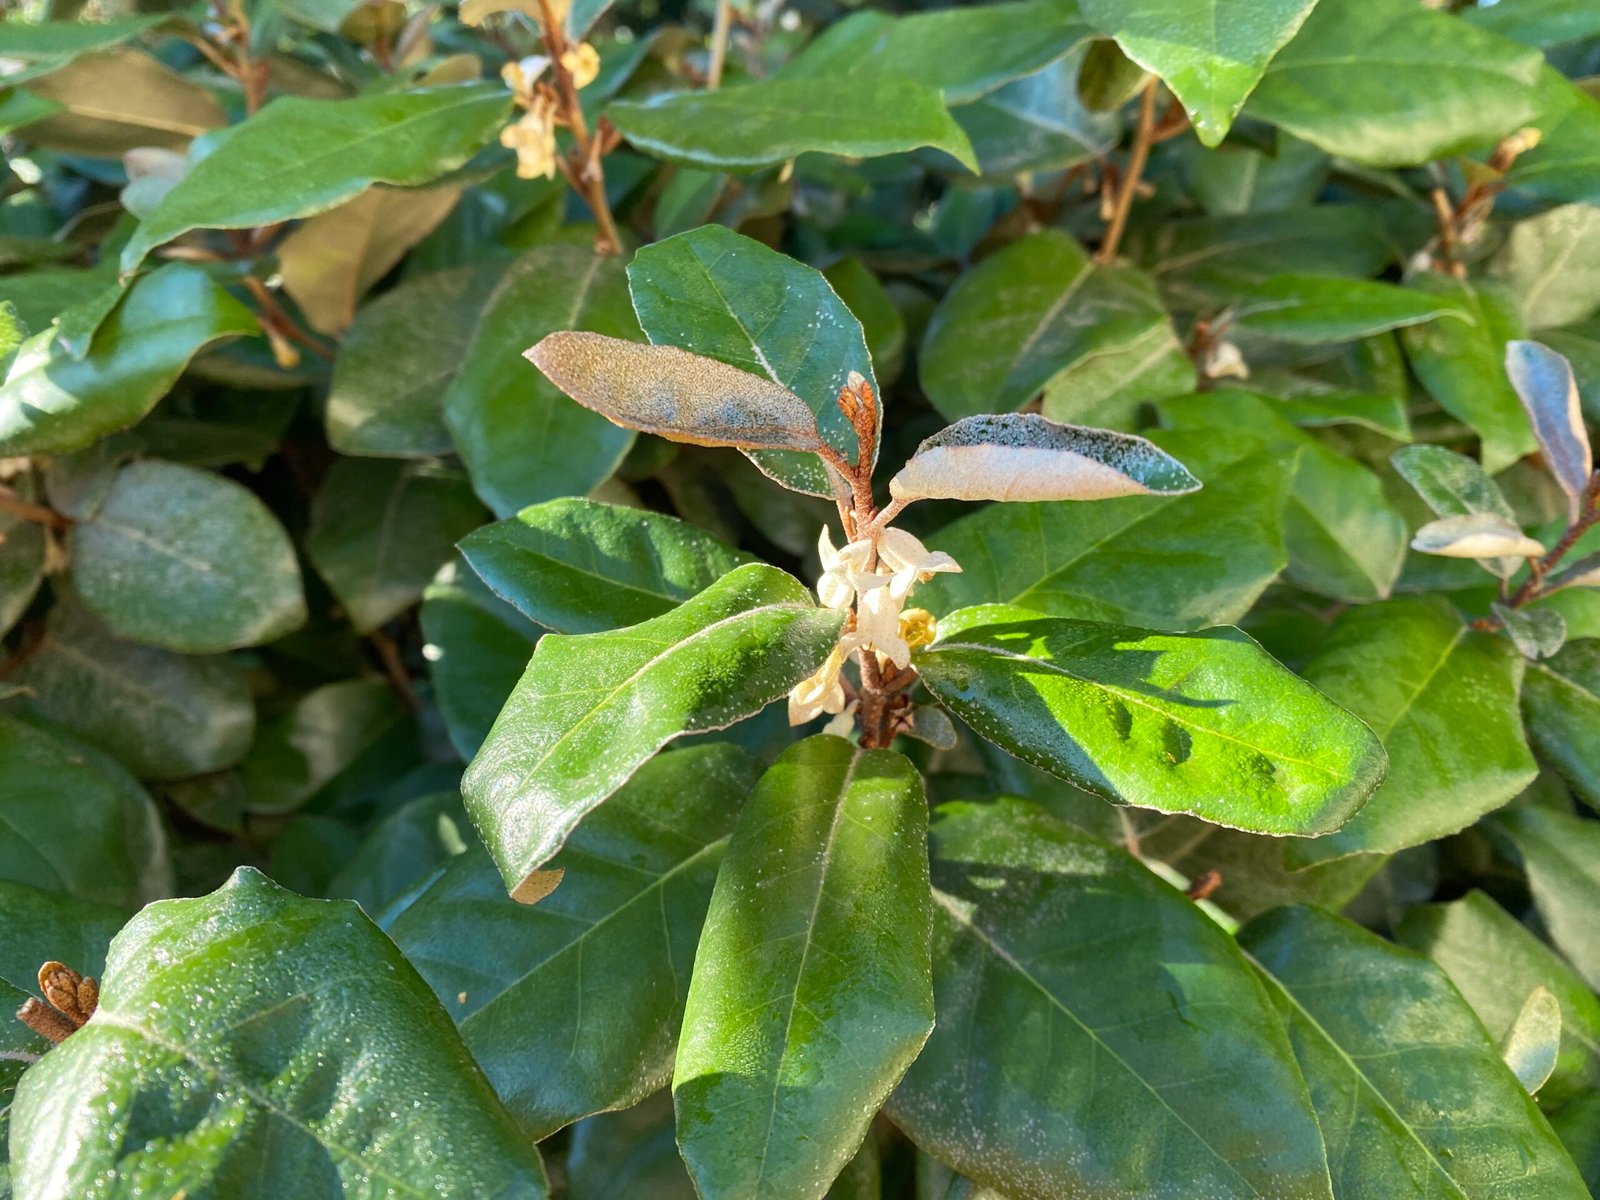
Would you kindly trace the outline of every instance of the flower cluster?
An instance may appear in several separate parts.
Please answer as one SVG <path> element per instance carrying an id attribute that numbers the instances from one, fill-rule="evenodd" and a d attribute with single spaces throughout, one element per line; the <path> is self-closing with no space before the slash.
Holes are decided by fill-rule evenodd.
<path id="1" fill-rule="evenodd" d="M 502 145 L 516 152 L 517 159 L 516 173 L 519 178 L 553 178 L 558 168 L 556 134 L 560 105 L 559 93 L 539 80 L 551 63 L 547 56 L 534 56 L 518 62 L 507 63 L 502 72 L 503 78 L 512 91 L 517 105 L 523 109 L 523 115 L 500 133 Z M 569 48 L 561 56 L 561 64 L 578 90 L 586 87 L 598 76 L 600 64 L 598 54 L 592 45 L 585 42 Z"/>
<path id="2" fill-rule="evenodd" d="M 825 527 L 817 543 L 823 571 L 816 588 L 820 602 L 826 607 L 853 613 L 839 642 L 816 673 L 795 687 L 789 694 L 789 720 L 792 725 L 803 724 L 824 713 L 839 715 L 847 729 L 853 708 L 847 701 L 842 669 L 847 658 L 858 651 L 875 654 L 880 664 L 891 664 L 902 671 L 909 667 L 912 649 L 932 642 L 936 629 L 932 616 L 923 610 L 904 608 L 913 587 L 939 573 L 962 570 L 949 554 L 929 550 L 911 533 L 889 527 L 836 550 Z"/>

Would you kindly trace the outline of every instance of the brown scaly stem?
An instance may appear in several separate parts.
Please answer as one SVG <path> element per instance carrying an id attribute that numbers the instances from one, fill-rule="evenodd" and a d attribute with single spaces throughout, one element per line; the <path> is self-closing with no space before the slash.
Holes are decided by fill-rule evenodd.
<path id="1" fill-rule="evenodd" d="M 601 155 L 609 135 L 603 130 L 598 138 L 592 137 L 582 112 L 577 89 L 563 59 L 569 48 L 562 23 L 556 17 L 549 0 L 539 0 L 541 15 L 541 30 L 561 104 L 561 114 L 572 133 L 575 147 L 569 160 L 559 163 L 568 182 L 583 196 L 595 218 L 597 229 L 595 253 L 612 256 L 621 254 L 622 245 L 606 195 Z"/>
<path id="2" fill-rule="evenodd" d="M 262 281 L 248 274 L 241 282 L 259 306 L 257 316 L 281 366 L 288 368 L 298 364 L 299 355 L 289 343 L 299 344 L 326 361 L 333 362 L 334 354 L 297 324 Z"/>
<path id="3" fill-rule="evenodd" d="M 24 499 L 8 486 L 0 485 L 0 512 L 6 512 L 25 521 L 55 529 L 66 529 L 71 527 L 73 523 L 71 519 L 51 509 Z"/>
<path id="4" fill-rule="evenodd" d="M 1147 83 L 1141 95 L 1138 121 L 1127 170 L 1120 183 L 1109 225 L 1096 257 L 1097 263 L 1108 264 L 1114 261 L 1123 235 L 1148 157 L 1154 134 L 1157 91 L 1159 81 L 1153 77 Z"/>
<path id="5" fill-rule="evenodd" d="M 1595 472 L 1580 497 L 1579 515 L 1549 552 L 1539 559 L 1530 561 L 1530 575 L 1511 598 L 1510 608 L 1517 609 L 1539 597 L 1545 580 L 1562 559 L 1590 528 L 1600 522 L 1600 472 Z"/>

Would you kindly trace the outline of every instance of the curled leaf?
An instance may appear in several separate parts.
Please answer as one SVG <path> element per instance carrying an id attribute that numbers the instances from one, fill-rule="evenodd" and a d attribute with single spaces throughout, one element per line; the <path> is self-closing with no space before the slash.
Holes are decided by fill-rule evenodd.
<path id="1" fill-rule="evenodd" d="M 1183 464 L 1144 438 L 1094 428 L 1060 424 L 1034 414 L 977 415 L 962 419 L 922 442 L 910 460 L 890 482 L 890 495 L 904 501 L 929 498 L 1012 501 L 1093 500 L 1135 495 L 1180 495 L 1198 490 L 1201 484 Z"/>
<path id="2" fill-rule="evenodd" d="M 1516 525 L 1495 513 L 1482 512 L 1442 518 L 1428 523 L 1419 529 L 1410 546 L 1419 552 L 1447 557 L 1483 559 L 1504 557 L 1513 558 L 1534 558 L 1545 554 L 1543 545 L 1522 532 Z"/>
<path id="3" fill-rule="evenodd" d="M 1588 484 L 1594 467 L 1592 453 L 1580 406 L 1579 392 L 1570 364 L 1564 356 L 1536 341 L 1514 340 L 1507 343 L 1505 366 L 1511 383 L 1528 414 L 1550 472 L 1575 506 Z"/>
<path id="4" fill-rule="evenodd" d="M 553 383 L 574 400 L 620 426 L 655 434 L 673 441 L 761 450 L 816 451 L 825 447 L 809 405 L 786 388 L 715 360 L 668 345 L 648 345 L 588 332 L 556 332 L 524 353 Z"/>
<path id="5" fill-rule="evenodd" d="M 1530 993 L 1502 1042 L 1502 1056 L 1529 1094 L 1536 1094 L 1553 1072 L 1557 1064 L 1561 1038 L 1561 1008 L 1556 996 L 1547 988 L 1540 986 Z"/>

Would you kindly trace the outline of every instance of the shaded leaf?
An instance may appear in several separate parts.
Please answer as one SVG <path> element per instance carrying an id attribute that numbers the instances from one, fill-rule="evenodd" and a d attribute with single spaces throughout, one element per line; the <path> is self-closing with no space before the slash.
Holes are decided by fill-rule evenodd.
<path id="1" fill-rule="evenodd" d="M 531 908 L 509 898 L 489 856 L 475 846 L 453 860 L 386 923 L 388 931 L 438 994 L 505 1102 L 529 1134 L 539 1139 L 586 1114 L 629 1106 L 667 1082 L 689 982 L 689 966 L 736 813 L 756 781 L 757 767 L 741 750 L 718 743 L 669 752 L 651 761 L 576 829 L 550 867 L 563 872 L 561 886 Z"/>
<path id="2" fill-rule="evenodd" d="M 30 94 L 59 106 L 56 111 L 28 125 L 28 142 L 64 153 L 114 157 L 139 146 L 182 151 L 196 137 L 226 124 L 226 114 L 209 90 L 175 72 L 150 55 L 130 47 L 116 47 L 85 55 L 29 84 Z"/>
<path id="3" fill-rule="evenodd" d="M 792 746 L 765 774 L 741 815 L 718 876 L 696 956 L 673 1078 L 679 1145 L 701 1197 L 820 1199 L 862 1142 L 873 1116 L 920 1050 L 933 1024 L 925 802 L 920 777 L 907 759 L 891 751 L 861 751 L 842 738 L 816 737 Z"/>
<path id="4" fill-rule="evenodd" d="M 1284 908 L 1256 919 L 1239 934 L 1240 943 L 1270 981 L 1322 1123 L 1337 1196 L 1410 1195 L 1458 1200 L 1475 1194 L 1554 1199 L 1580 1195 L 1583 1186 L 1570 1159 L 1470 1009 L 1437 966 L 1348 922 L 1309 907 Z"/>
<path id="5" fill-rule="evenodd" d="M 272 512 L 250 491 L 223 476 L 172 463 L 146 460 L 120 469 L 92 519 L 78 523 L 73 532 L 72 580 L 82 599 L 118 636 L 187 653 L 208 653 L 272 641 L 305 623 L 306 611 L 299 569 L 289 537 Z"/>
<path id="6" fill-rule="evenodd" d="M 1523 688 L 1523 711 L 1530 741 L 1543 758 L 1553 764 L 1576 794 L 1600 812 L 1600 760 L 1592 750 L 1600 736 L 1600 638 L 1574 640 L 1546 662 L 1531 664 Z"/>
<path id="7" fill-rule="evenodd" d="M 1320 1135 L 1282 1027 L 1230 938 L 1178 892 L 1124 855 L 1017 800 L 942 806 L 934 824 L 936 1031 L 890 1102 L 889 1114 L 921 1148 L 978 1182 L 1019 1200 L 1109 1200 L 1117 1196 L 1331 1197 Z"/>
<path id="8" fill-rule="evenodd" d="M 1600 825 L 1584 818 L 1525 805 L 1496 816 L 1490 830 L 1510 843 L 1526 874 L 1535 905 L 1552 940 L 1592 989 L 1600 990 L 1600 931 L 1593 920 L 1596 904 L 1600 902 Z"/>
<path id="9" fill-rule="evenodd" d="M 1340 828 L 1384 778 L 1384 751 L 1367 727 L 1282 667 L 1246 635 L 1227 627 L 1184 636 L 1043 616 L 1016 607 L 993 605 L 963 610 L 940 621 L 939 642 L 915 655 L 915 665 L 934 696 L 985 737 L 1021 759 L 1115 802 L 1198 816 L 1229 827 L 1265 833 L 1313 835 Z"/>
<path id="10" fill-rule="evenodd" d="M 406 712 L 390 687 L 375 680 L 353 679 L 324 685 L 310 691 L 274 720 L 264 723 L 239 771 L 250 811 L 279 815 L 300 808 L 361 758 L 403 720 Z"/>
<path id="11" fill-rule="evenodd" d="M 137 37 L 167 19 L 166 14 L 159 13 L 103 22 L 91 22 L 64 20 L 44 21 L 8 20 L 0 30 L 0 58 L 12 60 L 2 80 L 9 87 L 62 68 L 81 55 L 107 49 Z"/>
<path id="12" fill-rule="evenodd" d="M 1000 182 L 1021 173 L 1059 170 L 1102 156 L 1116 144 L 1122 126 L 1116 114 L 1092 112 L 1079 96 L 1077 82 L 1087 48 L 1079 47 L 1054 63 L 953 110 L 953 118 L 970 141 L 980 175 Z M 945 167 L 951 160 L 929 154 Z"/>
<path id="13" fill-rule="evenodd" d="M 1489 264 L 1489 274 L 1500 281 L 1521 306 L 1522 315 L 1530 330 L 1575 324 L 1592 316 L 1600 306 L 1600 215 L 1592 205 L 1564 205 L 1513 224 L 1503 245 Z"/>

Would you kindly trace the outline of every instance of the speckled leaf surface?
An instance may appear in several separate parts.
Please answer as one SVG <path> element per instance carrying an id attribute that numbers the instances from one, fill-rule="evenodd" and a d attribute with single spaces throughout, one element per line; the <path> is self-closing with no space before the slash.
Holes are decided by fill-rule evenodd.
<path id="1" fill-rule="evenodd" d="M 43 1200 L 71 1193 L 126 1197 L 172 1192 L 253 1200 L 407 1197 L 535 1200 L 548 1194 L 538 1156 L 507 1115 L 438 1003 L 396 949 L 351 902 L 307 900 L 286 891 L 249 868 L 241 868 L 224 887 L 201 899 L 165 901 L 146 909 L 114 939 L 94 1020 L 28 1072 L 19 1086 L 12 1127 L 14 1186 L 18 1200 Z"/>
<path id="2" fill-rule="evenodd" d="M 1291 1048 L 1270 1001 L 1230 938 L 1178 892 L 1127 856 L 1019 800 L 945 805 L 933 822 L 936 1031 L 890 1102 L 889 1113 L 922 1149 L 997 1193 L 1022 1200 L 1117 1200 L 1132 1194 L 1157 1200 L 1281 1195 L 1332 1200 L 1321 1136 Z"/>
<path id="3" fill-rule="evenodd" d="M 1028 762 L 1116 802 L 1203 817 L 1218 824 L 1260 833 L 1314 835 L 1340 828 L 1360 808 L 1384 776 L 1385 754 L 1371 730 L 1283 667 L 1244 634 L 1225 627 L 1185 636 L 1046 616 L 1013 606 L 995 605 L 962 610 L 941 622 L 939 640 L 913 660 L 933 695 L 986 738 Z"/>
<path id="4" fill-rule="evenodd" d="M 878 1108 L 920 1050 L 933 1024 L 925 799 L 921 780 L 909 761 L 893 751 L 861 751 L 843 738 L 821 736 L 794 745 L 767 771 L 741 815 L 718 877 L 695 961 L 673 1081 L 679 1145 L 700 1195 L 708 1200 L 819 1200 L 858 1148 Z"/>
<path id="5" fill-rule="evenodd" d="M 680 734 L 720 729 L 763 708 L 817 668 L 837 640 L 843 614 L 816 608 L 798 580 L 762 563 L 740 567 L 664 615 L 621 630 L 575 636 L 549 635 L 541 640 L 523 676 L 462 782 L 468 810 L 512 890 L 554 855 L 584 815 L 610 795 L 661 746 Z"/>

